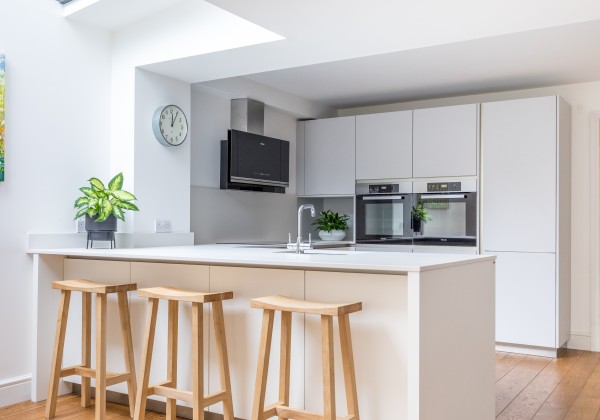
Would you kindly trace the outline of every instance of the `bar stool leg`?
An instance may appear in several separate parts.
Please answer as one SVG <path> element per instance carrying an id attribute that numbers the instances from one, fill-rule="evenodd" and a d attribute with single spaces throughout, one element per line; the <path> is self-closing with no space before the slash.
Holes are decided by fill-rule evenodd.
<path id="1" fill-rule="evenodd" d="M 104 420 L 106 417 L 106 334 L 107 312 L 107 294 L 97 294 L 96 299 L 96 373 L 95 412 L 95 420 Z"/>
<path id="2" fill-rule="evenodd" d="M 257 368 L 257 372 L 255 384 L 255 396 L 251 420 L 262 420 L 262 415 L 264 411 L 265 396 L 271 344 L 273 328 L 274 312 L 273 310 L 264 309 L 263 318 Z"/>
<path id="3" fill-rule="evenodd" d="M 291 364 L 290 360 L 291 354 L 291 328 L 292 312 L 281 312 L 281 331 L 280 354 L 280 367 L 279 390 L 279 402 L 286 406 L 289 406 L 290 386 L 290 372 Z M 284 417 L 279 417 L 278 420 L 284 420 Z"/>
<path id="4" fill-rule="evenodd" d="M 91 313 L 91 293 L 82 293 L 82 366 L 89 369 L 91 366 L 91 321 L 92 314 Z M 81 390 L 81 407 L 91 407 L 91 378 L 87 377 L 82 377 Z"/>
<path id="5" fill-rule="evenodd" d="M 192 304 L 192 356 L 193 396 L 193 420 L 204 420 L 204 408 L 203 404 L 204 398 L 204 371 L 203 348 L 203 305 L 194 301 Z"/>
<path id="6" fill-rule="evenodd" d="M 227 394 L 223 402 L 223 406 L 224 420 L 234 420 L 233 409 L 232 394 L 226 340 L 223 309 L 222 301 L 216 301 L 212 303 L 214 325 L 216 344 L 219 357 L 220 366 L 220 381 L 221 387 Z"/>
<path id="7" fill-rule="evenodd" d="M 333 316 L 323 315 L 321 316 L 322 336 L 322 357 L 323 379 L 324 414 L 323 419 L 326 420 L 336 420 L 335 387 L 334 357 L 333 338 Z"/>
<path id="8" fill-rule="evenodd" d="M 173 388 L 176 388 L 177 382 L 177 363 L 178 341 L 178 301 L 170 300 L 168 303 L 168 349 L 167 372 L 167 379 Z M 176 420 L 176 399 L 167 398 L 166 403 L 166 420 Z"/>
<path id="9" fill-rule="evenodd" d="M 135 408 L 136 382 L 136 377 L 131 328 L 127 292 L 122 291 L 117 293 L 118 297 L 118 304 L 119 308 L 121 329 L 124 346 L 125 362 L 126 369 L 130 376 L 127 382 L 128 386 L 128 396 L 130 412 L 130 416 L 133 417 Z"/>
<path id="10" fill-rule="evenodd" d="M 136 396 L 134 419 L 137 420 L 141 420 L 145 419 L 146 402 L 148 391 L 149 378 L 154 341 L 157 313 L 159 300 L 151 297 L 148 302 L 143 349 L 142 353 L 140 379 Z"/>
<path id="11" fill-rule="evenodd" d="M 62 367 L 62 363 L 64 344 L 70 299 L 70 291 L 63 290 L 61 293 L 55 337 L 55 342 L 54 346 L 49 388 L 45 416 L 49 419 L 55 416 L 59 382 Z"/>
<path id="12" fill-rule="evenodd" d="M 350 326 L 349 315 L 343 315 L 338 318 L 339 324 L 341 348 L 344 376 L 348 415 L 352 416 L 353 414 L 355 420 L 359 420 L 359 414 L 356 382 L 354 361 Z"/>

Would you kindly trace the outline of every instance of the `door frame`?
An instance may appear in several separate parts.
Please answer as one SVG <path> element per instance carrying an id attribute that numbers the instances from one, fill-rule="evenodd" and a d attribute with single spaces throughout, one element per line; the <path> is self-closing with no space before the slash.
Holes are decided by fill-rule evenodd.
<path id="1" fill-rule="evenodd" d="M 591 297 L 591 314 L 590 343 L 592 351 L 600 351 L 600 245 L 600 201 L 599 197 L 600 185 L 600 111 L 592 111 L 590 118 L 590 132 L 591 136 L 590 159 L 590 177 L 591 177 L 589 194 L 591 199 L 590 208 L 590 239 Z"/>

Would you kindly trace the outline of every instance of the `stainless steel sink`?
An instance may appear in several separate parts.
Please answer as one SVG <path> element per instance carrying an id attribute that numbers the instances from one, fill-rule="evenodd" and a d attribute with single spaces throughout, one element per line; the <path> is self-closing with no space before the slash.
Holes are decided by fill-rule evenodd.
<path id="1" fill-rule="evenodd" d="M 303 254 L 312 255 L 348 255 L 348 253 L 336 252 L 323 252 L 311 250 L 307 250 L 303 252 L 305 253 Z M 296 250 L 285 250 L 281 251 L 275 251 L 275 253 L 277 253 L 296 254 Z"/>

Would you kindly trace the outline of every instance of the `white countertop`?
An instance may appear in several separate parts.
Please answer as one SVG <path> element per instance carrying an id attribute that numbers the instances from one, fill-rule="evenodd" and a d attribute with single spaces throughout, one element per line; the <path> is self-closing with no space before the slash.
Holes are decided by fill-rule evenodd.
<path id="1" fill-rule="evenodd" d="M 78 248 L 56 249 L 29 249 L 28 254 L 59 255 L 79 258 L 200 264 L 280 268 L 378 273 L 387 274 L 396 274 L 431 270 L 454 266 L 494 260 L 494 256 L 463 255 L 455 254 L 415 254 L 409 253 L 353 251 L 341 248 L 333 249 L 319 249 L 303 254 L 288 253 L 281 249 L 229 244 L 231 245 L 209 245 L 114 249 L 86 249 Z"/>

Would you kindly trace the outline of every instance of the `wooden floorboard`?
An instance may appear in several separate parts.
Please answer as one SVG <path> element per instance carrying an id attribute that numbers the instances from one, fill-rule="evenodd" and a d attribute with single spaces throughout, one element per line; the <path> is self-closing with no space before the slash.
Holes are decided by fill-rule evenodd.
<path id="1" fill-rule="evenodd" d="M 576 350 L 567 350 L 561 358 L 555 359 L 501 352 L 496 353 L 496 414 L 498 420 L 564 420 L 600 420 L 600 353 L 588 352 Z M 94 418 L 94 407 L 81 408 L 79 396 L 67 395 L 59 398 L 56 420 L 85 420 Z M 0 409 L 0 419 L 21 420 L 44 420 L 45 402 L 37 403 L 25 402 Z M 115 420 L 126 420 L 130 418 L 128 406 L 108 402 L 106 419 Z M 164 414 L 148 411 L 145 419 L 152 420 L 164 419 Z"/>

